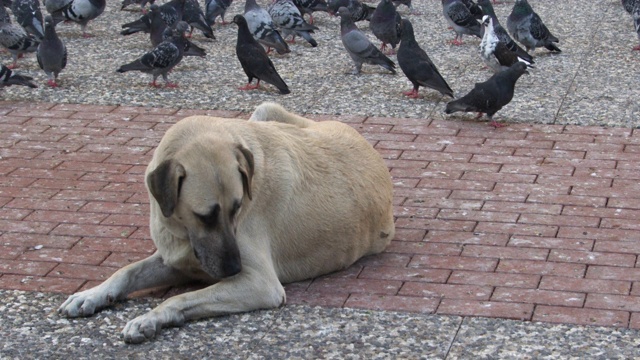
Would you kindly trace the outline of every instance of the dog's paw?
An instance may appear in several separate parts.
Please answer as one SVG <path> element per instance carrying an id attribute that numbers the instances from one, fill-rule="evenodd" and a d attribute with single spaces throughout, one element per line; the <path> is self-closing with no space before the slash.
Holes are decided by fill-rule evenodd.
<path id="1" fill-rule="evenodd" d="M 157 315 L 151 311 L 132 320 L 127 323 L 122 332 L 122 338 L 127 343 L 134 344 L 138 344 L 156 337 L 160 332 L 162 328 L 162 323 Z"/>
<path id="2" fill-rule="evenodd" d="M 93 315 L 97 311 L 113 302 L 112 296 L 101 294 L 103 293 L 95 288 L 71 295 L 58 309 L 58 313 L 63 316 L 74 318 L 76 317 L 89 316 Z"/>

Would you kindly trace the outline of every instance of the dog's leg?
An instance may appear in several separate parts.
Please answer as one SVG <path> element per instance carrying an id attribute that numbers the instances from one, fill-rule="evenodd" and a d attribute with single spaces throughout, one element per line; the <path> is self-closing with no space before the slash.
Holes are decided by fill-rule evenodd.
<path id="1" fill-rule="evenodd" d="M 155 337 L 163 327 L 182 325 L 185 321 L 240 312 L 278 307 L 285 303 L 285 291 L 274 272 L 263 269 L 259 271 L 244 266 L 240 274 L 222 280 L 215 284 L 203 289 L 182 294 L 170 298 L 151 311 L 128 322 L 122 332 L 125 342 L 132 343 L 139 343 Z"/>
<path id="2" fill-rule="evenodd" d="M 72 295 L 58 308 L 58 312 L 62 315 L 69 317 L 89 316 L 118 300 L 124 299 L 129 293 L 139 290 L 160 286 L 167 286 L 180 284 L 186 282 L 189 278 L 177 270 L 164 264 L 160 255 L 156 252 L 152 256 L 124 267 L 116 272 L 104 282 L 98 286 Z"/>

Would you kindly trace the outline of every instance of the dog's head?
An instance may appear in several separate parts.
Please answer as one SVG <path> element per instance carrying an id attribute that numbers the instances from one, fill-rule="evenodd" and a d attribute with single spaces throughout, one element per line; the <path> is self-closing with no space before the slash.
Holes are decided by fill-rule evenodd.
<path id="1" fill-rule="evenodd" d="M 211 276 L 218 279 L 235 275 L 241 271 L 241 260 L 236 238 L 237 221 L 243 202 L 252 198 L 251 185 L 254 169 L 253 154 L 240 144 L 215 144 L 203 143 L 186 146 L 171 157 L 164 160 L 152 171 L 147 176 L 146 180 L 149 191 L 157 202 L 164 217 L 173 224 L 177 224 L 189 239 L 195 255 L 204 270 Z"/>

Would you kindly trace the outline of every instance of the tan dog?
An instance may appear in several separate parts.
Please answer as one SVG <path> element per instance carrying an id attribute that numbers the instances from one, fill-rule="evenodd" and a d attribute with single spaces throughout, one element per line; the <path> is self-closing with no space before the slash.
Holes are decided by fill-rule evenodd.
<path id="1" fill-rule="evenodd" d="M 299 281 L 346 268 L 363 256 L 380 252 L 389 244 L 395 232 L 392 210 L 392 186 L 388 170 L 380 156 L 360 134 L 349 126 L 335 121 L 315 122 L 290 113 L 274 103 L 265 103 L 258 107 L 249 121 L 198 116 L 183 119 L 167 131 L 147 168 L 146 182 L 150 195 L 150 232 L 158 250 L 148 258 L 122 268 L 99 286 L 70 296 L 59 308 L 60 313 L 69 317 L 88 316 L 135 291 L 152 287 L 180 285 L 193 280 L 203 280 L 214 285 L 170 298 L 151 311 L 128 322 L 123 331 L 124 341 L 138 343 L 156 336 L 162 327 L 181 325 L 188 320 L 251 310 L 277 307 L 285 303 L 285 293 L 281 283 Z"/>

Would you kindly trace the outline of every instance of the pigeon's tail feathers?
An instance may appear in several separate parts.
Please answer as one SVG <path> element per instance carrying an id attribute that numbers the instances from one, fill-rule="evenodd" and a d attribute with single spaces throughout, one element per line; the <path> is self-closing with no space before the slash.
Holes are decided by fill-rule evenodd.
<path id="1" fill-rule="evenodd" d="M 143 64 L 142 64 L 140 60 L 137 60 L 130 63 L 121 66 L 121 67 L 116 70 L 116 72 L 121 73 L 127 72 L 130 71 L 141 71 L 148 70 L 148 67 Z"/>
<path id="2" fill-rule="evenodd" d="M 453 91 L 443 78 L 435 79 L 435 78 L 430 82 L 418 81 L 419 85 L 433 89 L 439 92 L 443 95 L 446 95 L 452 98 L 455 98 Z"/>
<path id="3" fill-rule="evenodd" d="M 311 36 L 309 32 L 305 31 L 302 31 L 298 32 L 298 36 L 299 35 L 305 39 L 312 47 L 317 47 L 318 44 L 316 40 Z"/>
<path id="4" fill-rule="evenodd" d="M 469 105 L 461 101 L 463 99 L 459 99 L 457 100 L 453 100 L 447 103 L 445 110 L 446 115 L 447 114 L 451 114 L 457 112 L 461 112 L 459 111 L 466 112 L 472 111 L 475 109 L 470 108 Z"/>
<path id="5" fill-rule="evenodd" d="M 555 44 L 551 43 L 545 45 L 545 48 L 551 51 L 560 52 L 561 52 L 561 49 L 556 46 Z"/>
<path id="6" fill-rule="evenodd" d="M 280 93 L 284 95 L 285 94 L 289 94 L 290 92 L 289 88 L 287 87 L 283 87 L 285 88 L 279 88 Z"/>

